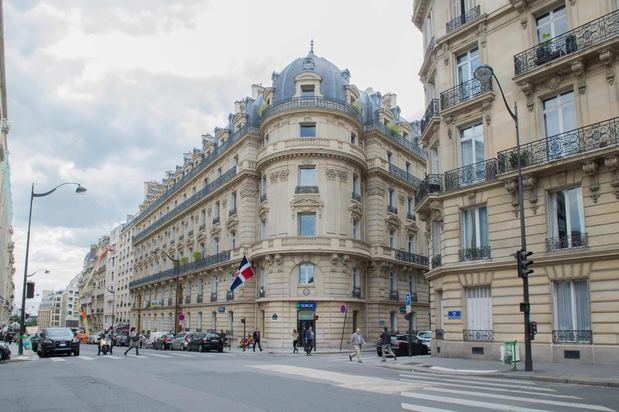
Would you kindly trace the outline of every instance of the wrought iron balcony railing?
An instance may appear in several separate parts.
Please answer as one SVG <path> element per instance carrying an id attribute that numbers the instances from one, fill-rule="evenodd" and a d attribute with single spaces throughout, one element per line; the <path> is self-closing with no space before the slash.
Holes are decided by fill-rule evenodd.
<path id="1" fill-rule="evenodd" d="M 420 184 L 416 193 L 415 198 L 415 204 L 418 205 L 431 193 L 441 193 L 443 190 L 443 181 L 444 177 L 440 174 L 428 174 Z"/>
<path id="2" fill-rule="evenodd" d="M 236 215 L 237 213 L 237 209 L 236 207 L 234 208 L 229 210 L 229 217 L 232 216 Z"/>
<path id="3" fill-rule="evenodd" d="M 218 216 L 213 218 L 212 223 L 214 225 L 216 225 L 220 223 L 220 217 Z"/>
<path id="4" fill-rule="evenodd" d="M 357 201 L 360 202 L 361 202 L 361 196 L 360 194 L 355 192 L 354 190 L 352 193 L 352 199 Z"/>
<path id="5" fill-rule="evenodd" d="M 389 299 L 392 300 L 399 300 L 399 292 L 397 291 L 392 290 L 389 294 Z"/>
<path id="6" fill-rule="evenodd" d="M 484 161 L 465 166 L 445 172 L 444 178 L 445 182 L 445 192 L 455 190 L 475 184 L 496 179 L 497 171 L 497 159 L 489 159 Z"/>
<path id="7" fill-rule="evenodd" d="M 352 291 L 352 297 L 357 298 L 361 298 L 361 288 L 359 287 L 354 287 Z"/>
<path id="8" fill-rule="evenodd" d="M 267 195 L 266 193 L 262 193 L 260 196 L 260 202 L 263 202 L 267 200 Z"/>
<path id="9" fill-rule="evenodd" d="M 319 193 L 319 191 L 318 186 L 296 186 L 295 190 L 295 194 L 310 193 Z"/>
<path id="10" fill-rule="evenodd" d="M 608 40 L 619 37 L 619 9 L 582 25 L 555 37 L 542 42 L 537 45 L 515 55 L 514 56 L 515 75 L 517 76 L 533 70 L 536 68 L 559 58 L 602 43 Z"/>
<path id="11" fill-rule="evenodd" d="M 173 278 L 195 270 L 201 269 L 230 260 L 230 251 L 226 251 L 206 257 L 196 261 L 187 263 L 137 280 L 132 281 L 128 284 L 131 289 L 145 284 L 171 279 Z"/>
<path id="12" fill-rule="evenodd" d="M 420 133 L 423 134 L 425 130 L 430 123 L 432 119 L 438 117 L 439 113 L 439 100 L 435 98 L 431 100 L 420 122 Z"/>
<path id="13" fill-rule="evenodd" d="M 552 335 L 553 343 L 560 344 L 592 344 L 592 330 L 553 330 Z"/>
<path id="14" fill-rule="evenodd" d="M 444 330 L 442 329 L 435 329 L 435 339 L 440 340 L 444 340 Z"/>
<path id="15" fill-rule="evenodd" d="M 217 300 L 217 293 L 211 293 L 210 298 L 210 302 L 216 302 Z"/>
<path id="16" fill-rule="evenodd" d="M 226 300 L 229 301 L 234 300 L 234 291 L 227 291 L 226 296 Z"/>
<path id="17" fill-rule="evenodd" d="M 252 132 L 256 133 L 260 132 L 256 125 L 246 125 L 246 126 L 230 134 L 228 138 L 225 142 L 220 144 L 208 155 L 203 158 L 201 162 L 187 173 L 178 181 L 168 189 L 158 198 L 152 203 L 141 211 L 138 217 L 136 223 L 157 207 L 161 205 L 180 189 L 180 188 L 197 175 L 204 170 L 225 152 L 231 146 L 245 135 Z"/>
<path id="18" fill-rule="evenodd" d="M 395 250 L 395 258 L 398 260 L 411 263 L 418 264 L 424 266 L 428 266 L 429 261 L 427 256 L 420 255 L 413 253 L 401 250 Z"/>
<path id="19" fill-rule="evenodd" d="M 212 182 L 208 184 L 202 189 L 191 196 L 165 215 L 158 219 L 146 228 L 132 238 L 133 243 L 141 240 L 156 230 L 169 222 L 173 219 L 177 217 L 190 207 L 196 204 L 215 190 L 233 178 L 236 174 L 236 167 L 234 166 Z"/>
<path id="20" fill-rule="evenodd" d="M 415 154 L 423 159 L 427 159 L 427 155 L 425 151 L 414 142 L 403 138 L 401 134 L 390 131 L 385 125 L 377 120 L 369 122 L 364 125 L 364 129 L 365 133 L 372 131 L 376 131 L 386 137 L 395 142 L 405 149 L 414 154 Z"/>
<path id="21" fill-rule="evenodd" d="M 619 116 L 611 119 L 576 129 L 521 145 L 520 162 L 522 167 L 532 166 L 573 156 L 579 154 L 619 144 Z M 516 147 L 499 152 L 497 157 L 498 167 L 498 173 L 504 173 L 517 170 L 519 159 Z"/>
<path id="22" fill-rule="evenodd" d="M 394 214 L 398 214 L 398 211 L 397 207 L 391 205 L 387 205 L 387 212 Z"/>
<path id="23" fill-rule="evenodd" d="M 442 258 L 440 254 L 436 255 L 434 255 L 431 260 L 431 268 L 434 269 L 440 267 L 442 264 Z"/>
<path id="24" fill-rule="evenodd" d="M 463 330 L 463 341 L 471 341 L 492 342 L 494 339 L 493 334 L 493 330 Z"/>
<path id="25" fill-rule="evenodd" d="M 442 111 L 478 97 L 482 94 L 493 90 L 491 79 L 487 81 L 482 82 L 476 79 L 472 79 L 446 90 L 440 94 L 441 110 Z"/>
<path id="26" fill-rule="evenodd" d="M 588 240 L 587 233 L 573 232 L 569 235 L 565 235 L 557 237 L 551 238 L 547 238 L 546 241 L 547 251 L 552 251 L 556 250 L 573 248 L 580 247 L 584 247 L 588 246 Z"/>
<path id="27" fill-rule="evenodd" d="M 470 9 L 450 21 L 446 23 L 446 32 L 449 33 L 470 22 L 478 18 L 481 14 L 480 9 L 480 5 L 478 5 Z"/>
<path id="28" fill-rule="evenodd" d="M 413 175 L 398 167 L 392 164 L 389 164 L 389 173 L 393 176 L 404 182 L 414 186 L 418 186 L 421 182 L 421 180 Z"/>
<path id="29" fill-rule="evenodd" d="M 266 108 L 261 116 L 263 120 L 275 114 L 285 112 L 290 110 L 309 109 L 325 109 L 339 112 L 351 116 L 361 122 L 361 113 L 355 106 L 340 100 L 331 98 L 314 96 L 308 96 L 306 97 L 299 97 L 282 100 Z"/>
<path id="30" fill-rule="evenodd" d="M 482 247 L 459 249 L 459 262 L 487 259 L 491 258 L 491 250 L 490 246 L 482 246 Z"/>

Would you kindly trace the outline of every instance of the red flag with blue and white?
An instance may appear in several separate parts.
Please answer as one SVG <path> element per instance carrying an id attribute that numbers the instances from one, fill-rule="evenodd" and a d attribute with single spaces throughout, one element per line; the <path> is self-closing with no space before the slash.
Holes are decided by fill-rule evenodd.
<path id="1" fill-rule="evenodd" d="M 233 280 L 230 286 L 230 291 L 232 291 L 243 283 L 250 279 L 250 278 L 254 276 L 254 271 L 246 256 L 244 255 L 241 261 L 239 269 L 237 274 Z"/>

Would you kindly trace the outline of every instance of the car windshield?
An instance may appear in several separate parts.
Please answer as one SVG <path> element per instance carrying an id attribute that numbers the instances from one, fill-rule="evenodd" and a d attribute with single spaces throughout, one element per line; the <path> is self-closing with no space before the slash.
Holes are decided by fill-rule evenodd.
<path id="1" fill-rule="evenodd" d="M 213 338 L 219 338 L 219 335 L 215 333 L 209 333 L 205 336 L 210 339 Z"/>
<path id="2" fill-rule="evenodd" d="M 431 338 L 432 335 L 431 332 L 422 332 L 418 334 L 418 337 L 421 338 L 427 338 L 427 339 Z"/>
<path id="3" fill-rule="evenodd" d="M 73 334 L 70 329 L 48 329 L 47 332 L 47 336 L 51 338 L 65 338 L 69 339 L 73 338 Z"/>

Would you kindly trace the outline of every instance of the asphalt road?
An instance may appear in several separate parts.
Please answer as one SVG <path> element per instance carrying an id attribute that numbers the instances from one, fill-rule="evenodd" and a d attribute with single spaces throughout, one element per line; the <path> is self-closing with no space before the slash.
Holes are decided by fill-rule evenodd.
<path id="1" fill-rule="evenodd" d="M 365 354 L 364 363 L 350 362 L 346 354 L 318 354 L 308 357 L 303 354 L 277 354 L 245 352 L 206 353 L 141 350 L 139 356 L 123 356 L 121 348 L 115 348 L 114 355 L 97 356 L 95 346 L 82 345 L 80 357 L 55 357 L 25 361 L 16 360 L 0 365 L 0 411 L 133 411 L 269 411 L 319 412 L 334 411 L 396 411 L 407 410 L 428 412 L 449 411 L 509 410 L 522 411 L 609 411 L 619 407 L 619 389 L 613 388 L 552 384 L 504 379 L 468 377 L 401 371 L 385 368 L 376 356 Z M 400 359 L 389 364 L 402 363 L 406 359 Z"/>

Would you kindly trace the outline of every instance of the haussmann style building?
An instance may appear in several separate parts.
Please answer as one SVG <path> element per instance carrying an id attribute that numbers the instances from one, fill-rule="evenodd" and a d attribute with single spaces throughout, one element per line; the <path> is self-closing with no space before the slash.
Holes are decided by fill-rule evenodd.
<path id="1" fill-rule="evenodd" d="M 427 175 L 415 195 L 415 210 L 421 230 L 428 234 L 431 268 L 425 276 L 430 285 L 434 356 L 499 359 L 499 345 L 508 340 L 524 341 L 522 280 L 517 277 L 514 254 L 520 247 L 519 200 L 516 180 L 518 164 L 522 164 L 524 205 L 528 250 L 533 251 L 534 272 L 530 277 L 531 320 L 538 324 L 532 352 L 534 360 L 547 361 L 619 362 L 619 145 L 619 116 L 616 54 L 619 50 L 619 15 L 617 0 L 418 0 L 414 2 L 413 22 L 423 33 L 424 58 L 419 74 L 425 87 L 427 109 L 420 123 L 420 144 L 428 151 Z M 491 66 L 511 108 L 517 103 L 522 152 L 517 155 L 515 129 L 496 80 L 481 81 L 474 77 L 475 69 L 483 64 Z"/>
<path id="2" fill-rule="evenodd" d="M 399 331 L 430 328 L 428 284 L 423 276 L 428 267 L 426 244 L 414 212 L 414 197 L 426 169 L 426 155 L 417 145 L 412 125 L 401 117 L 395 94 L 381 94 L 370 89 L 362 91 L 348 81 L 351 74 L 312 52 L 295 60 L 278 73 L 273 73 L 271 87 L 252 86 L 252 96 L 237 102 L 225 126 L 203 136 L 201 147 L 184 154 L 184 163 L 168 173 L 161 182 L 149 182 L 146 198 L 132 222 L 133 238 L 132 325 L 145 332 L 175 330 L 175 318 L 182 317 L 177 329 L 196 331 L 223 330 L 235 338 L 259 328 L 267 347 L 290 347 L 292 329 L 315 328 L 318 348 L 339 347 L 342 334 L 345 343 L 355 327 L 361 328 L 370 342 L 374 342 L 383 326 Z M 250 259 L 257 275 L 232 293 L 227 290 L 244 254 Z M 412 293 L 412 316 L 403 313 L 405 293 Z"/>

